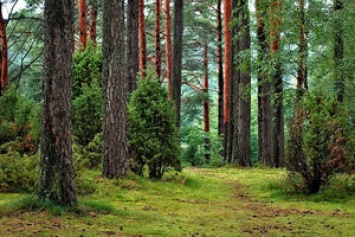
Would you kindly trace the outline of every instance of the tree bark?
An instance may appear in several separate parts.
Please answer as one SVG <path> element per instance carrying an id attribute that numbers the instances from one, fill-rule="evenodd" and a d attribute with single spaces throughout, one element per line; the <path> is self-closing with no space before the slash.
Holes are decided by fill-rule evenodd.
<path id="1" fill-rule="evenodd" d="M 172 97 L 172 88 L 171 84 L 172 70 L 172 65 L 173 67 L 172 60 L 172 52 L 171 33 L 171 26 L 170 7 L 170 0 L 165 0 L 165 27 L 166 47 L 166 71 L 167 83 L 168 93 L 168 97 L 171 101 Z"/>
<path id="2" fill-rule="evenodd" d="M 5 21 L 2 14 L 2 2 L 0 2 L 0 33 L 1 43 L 0 70 L 0 82 L 1 80 L 0 87 L 0 95 L 1 95 L 3 90 L 5 89 L 8 82 L 8 48 L 7 43 L 6 26 Z"/>
<path id="3" fill-rule="evenodd" d="M 296 90 L 297 88 L 296 99 L 296 105 L 301 98 L 302 98 L 304 90 L 305 90 L 305 81 L 307 81 L 307 77 L 306 79 L 307 73 L 306 63 L 307 51 L 307 41 L 305 29 L 305 16 L 304 1 L 302 0 L 298 0 L 299 16 L 299 29 L 298 46 L 298 60 L 297 79 L 297 83 Z"/>
<path id="4" fill-rule="evenodd" d="M 141 73 L 141 76 L 144 77 L 146 76 L 146 72 L 147 56 L 146 35 L 145 28 L 144 9 L 144 0 L 138 0 L 139 2 L 138 22 L 139 26 L 139 69 Z"/>
<path id="5" fill-rule="evenodd" d="M 222 135 L 224 132 L 224 113 L 223 109 L 224 103 L 224 86 L 223 69 L 223 65 L 222 34 L 222 23 L 221 0 L 217 0 L 217 61 L 218 83 L 218 135 Z"/>
<path id="6" fill-rule="evenodd" d="M 40 146 L 41 150 L 40 169 L 39 198 L 43 200 L 49 200 L 62 205 L 73 205 L 77 203 L 77 197 L 75 181 L 75 176 L 72 163 L 71 104 L 72 47 L 74 40 L 73 30 L 74 18 L 74 2 L 70 0 L 61 1 L 53 0 L 45 0 L 44 25 L 44 43 L 45 51 L 44 70 L 45 74 L 44 93 L 44 98 L 41 142 Z"/>
<path id="7" fill-rule="evenodd" d="M 224 157 L 226 162 L 229 163 L 231 162 L 231 148 L 232 136 L 231 136 L 233 129 L 230 129 L 229 123 L 230 118 L 229 117 L 231 111 L 230 98 L 231 100 L 230 91 L 231 73 L 232 61 L 231 32 L 232 8 L 232 0 L 224 0 L 224 38 L 225 42 L 224 44 L 225 48 L 224 63 L 225 61 L 224 70 L 224 129 L 225 127 L 224 136 Z"/>
<path id="8" fill-rule="evenodd" d="M 341 14 L 343 10 L 343 0 L 334 0 L 334 4 L 335 24 L 334 23 L 335 31 L 334 50 L 335 72 L 335 89 L 337 96 L 337 100 L 339 103 L 343 103 L 344 99 L 345 85 L 345 76 L 343 70 L 344 47 L 343 31 L 343 27 L 342 23 Z"/>
<path id="9" fill-rule="evenodd" d="M 133 0 L 135 1 L 128 1 L 128 22 L 127 20 L 128 26 L 128 58 L 129 62 L 128 81 L 128 92 L 132 92 L 136 89 L 137 85 L 137 73 L 139 70 L 139 46 L 138 37 L 139 39 L 138 32 L 138 10 L 139 12 L 138 0 Z"/>
<path id="10" fill-rule="evenodd" d="M 205 44 L 204 42 L 204 47 L 203 54 L 204 52 L 203 59 L 204 80 L 204 88 L 205 98 L 203 103 L 204 113 L 204 131 L 206 135 L 205 142 L 205 148 L 206 152 L 205 155 L 206 163 L 210 163 L 210 150 L 211 144 L 209 136 L 210 136 L 210 109 L 209 96 L 208 67 L 208 46 L 207 41 Z"/>
<path id="11" fill-rule="evenodd" d="M 98 9 L 98 5 L 97 0 L 90 0 L 90 20 L 89 24 L 90 30 L 89 35 L 91 43 L 92 41 L 95 45 L 96 44 L 97 32 L 97 23 Z M 135 2 L 137 1 L 132 1 Z M 129 2 L 131 2 L 130 0 Z"/>
<path id="12" fill-rule="evenodd" d="M 238 89 L 238 118 L 238 145 L 239 165 L 243 167 L 252 167 L 251 158 L 251 61 L 250 63 L 251 57 L 247 56 L 246 58 L 241 58 L 238 65 L 234 65 L 233 69 L 234 68 L 244 64 L 243 68 L 239 69 L 240 75 L 240 79 Z M 240 26 L 238 32 L 240 36 L 239 45 L 239 51 L 234 53 L 244 52 L 247 51 L 250 55 L 250 47 L 251 43 L 250 30 L 249 17 L 248 0 L 239 0 L 240 5 L 239 10 L 239 22 Z"/>
<path id="13" fill-rule="evenodd" d="M 283 96 L 283 84 L 281 67 L 281 63 L 279 55 L 280 46 L 281 26 L 282 0 L 273 0 L 271 4 L 270 27 L 270 35 L 271 43 L 270 47 L 271 55 L 271 60 L 273 63 L 274 68 L 273 83 L 273 93 L 274 99 L 272 115 L 273 119 L 272 128 L 272 148 L 273 166 L 278 167 L 284 166 L 284 119 Z"/>
<path id="14" fill-rule="evenodd" d="M 155 0 L 155 71 L 158 78 L 162 77 L 161 76 L 161 72 L 162 60 L 161 50 L 160 25 L 160 19 L 162 4 L 161 0 Z"/>
<path id="15" fill-rule="evenodd" d="M 85 50 L 86 48 L 87 36 L 87 9 L 86 0 L 78 0 L 79 18 L 79 48 L 80 46 L 82 50 Z"/>
<path id="16" fill-rule="evenodd" d="M 107 178 L 118 178 L 126 176 L 128 171 L 127 127 L 127 101 L 125 88 L 126 74 L 125 76 L 126 69 L 124 33 L 124 0 L 104 0 L 103 3 L 103 113 L 104 119 L 103 130 L 104 150 L 103 159 L 103 176 Z"/>
<path id="17" fill-rule="evenodd" d="M 258 158 L 259 162 L 265 165 L 270 167 L 272 166 L 271 151 L 271 117 L 272 115 L 271 110 L 271 101 L 270 96 L 272 87 L 268 75 L 262 65 L 264 62 L 268 61 L 267 56 L 268 48 L 268 44 L 266 36 L 265 27 L 265 22 L 266 12 L 267 6 L 265 0 L 257 0 L 255 1 L 257 16 L 257 29 L 258 47 L 259 45 L 258 54 L 258 73 L 257 77 L 258 83 Z"/>
<path id="18" fill-rule="evenodd" d="M 173 65 L 171 89 L 172 93 L 172 101 L 173 99 L 176 115 L 176 126 L 180 129 L 180 121 L 181 99 L 181 84 L 182 66 L 183 34 L 183 0 L 174 0 L 174 29 L 173 40 L 174 38 L 173 45 L 173 60 L 174 64 Z"/>

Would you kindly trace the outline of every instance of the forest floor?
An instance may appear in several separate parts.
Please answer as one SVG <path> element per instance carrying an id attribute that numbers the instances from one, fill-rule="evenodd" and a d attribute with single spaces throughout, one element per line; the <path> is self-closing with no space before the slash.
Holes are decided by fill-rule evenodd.
<path id="1" fill-rule="evenodd" d="M 344 191 L 343 182 L 335 181 L 333 187 L 316 195 L 309 196 L 297 194 L 289 194 L 286 190 L 285 181 L 286 175 L 284 170 L 270 169 L 239 169 L 231 167 L 215 169 L 201 169 L 189 168 L 176 177 L 172 175 L 164 181 L 152 181 L 142 178 L 133 177 L 123 180 L 106 180 L 101 178 L 98 171 L 89 171 L 85 173 L 85 179 L 89 182 L 92 194 L 80 195 L 79 206 L 71 209 L 66 209 L 56 206 L 47 206 L 45 210 L 35 202 L 33 196 L 22 194 L 0 194 L 0 236 L 81 236 L 85 237 L 96 236 L 240 236 L 355 236 L 355 194 Z M 354 182 L 355 178 L 349 176 L 345 178 Z"/>

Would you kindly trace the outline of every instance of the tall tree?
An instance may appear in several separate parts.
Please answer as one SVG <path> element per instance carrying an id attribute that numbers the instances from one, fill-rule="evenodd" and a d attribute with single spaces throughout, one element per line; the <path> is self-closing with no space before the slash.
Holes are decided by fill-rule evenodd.
<path id="1" fill-rule="evenodd" d="M 273 164 L 276 168 L 284 165 L 284 117 L 283 94 L 283 84 L 281 63 L 280 56 L 280 46 L 281 30 L 282 0 L 272 0 L 270 7 L 270 41 L 271 60 L 273 64 L 273 76 L 272 74 L 273 82 L 273 97 L 272 125 L 272 150 Z"/>
<path id="2" fill-rule="evenodd" d="M 231 146 L 232 139 L 232 130 L 229 126 L 230 122 L 230 116 L 229 118 L 231 108 L 230 99 L 231 99 L 230 92 L 231 75 L 232 59 L 232 51 L 231 42 L 232 36 L 231 32 L 232 12 L 232 0 L 225 0 L 224 3 L 224 46 L 225 50 L 224 59 L 225 57 L 224 64 L 224 129 L 225 127 L 224 134 L 224 156 L 226 162 L 231 162 L 231 158 L 232 152 L 231 153 L 232 145 Z"/>
<path id="3" fill-rule="evenodd" d="M 72 28 L 74 23 L 74 2 L 71 0 L 60 1 L 54 0 L 45 0 L 44 25 L 45 58 L 44 62 L 45 78 L 42 128 L 41 143 L 40 178 L 39 191 L 38 195 L 40 199 L 53 201 L 63 205 L 74 205 L 77 201 L 77 197 L 74 172 L 72 162 L 71 106 L 71 87 L 72 65 L 72 50 L 71 45 L 73 45 L 74 39 Z"/>
<path id="4" fill-rule="evenodd" d="M 139 69 L 139 53 L 138 30 L 138 11 L 139 9 L 137 0 L 133 1 L 128 1 L 128 18 L 127 22 L 128 24 L 127 28 L 128 34 L 128 58 L 129 62 L 128 63 L 129 67 L 128 74 L 128 91 L 131 92 L 135 90 L 137 86 L 137 73 Z"/>
<path id="5" fill-rule="evenodd" d="M 170 99 L 172 99 L 172 93 L 171 89 L 172 89 L 171 85 L 172 67 L 172 53 L 171 34 L 171 26 L 170 7 L 170 0 L 165 0 L 165 30 L 166 50 L 166 75 L 167 79 L 168 97 Z"/>
<path id="6" fill-rule="evenodd" d="M 335 71 L 335 88 L 337 96 L 337 99 L 339 103 L 343 103 L 344 99 L 345 83 L 345 76 L 343 67 L 344 49 L 343 28 L 341 15 L 343 10 L 343 0 L 334 0 L 334 8 L 335 20 L 334 27 L 335 31 L 334 42 L 334 49 Z"/>
<path id="7" fill-rule="evenodd" d="M 210 133 L 210 113 L 209 92 L 209 83 L 208 78 L 209 80 L 208 69 L 208 45 L 206 41 L 203 46 L 203 65 L 204 77 L 203 90 L 205 94 L 205 97 L 203 102 L 204 112 L 204 130 L 206 134 L 205 143 L 205 151 L 206 149 L 205 158 L 207 163 L 211 162 L 210 161 L 210 152 L 211 142 L 209 137 Z"/>
<path id="8" fill-rule="evenodd" d="M 82 47 L 82 50 L 85 50 L 87 41 L 87 9 L 86 0 L 78 0 L 79 19 L 79 46 Z"/>
<path id="9" fill-rule="evenodd" d="M 217 17 L 217 62 L 218 84 L 218 135 L 222 135 L 224 132 L 224 113 L 223 109 L 224 103 L 224 96 L 223 98 L 224 90 L 223 65 L 222 34 L 222 13 L 221 8 L 222 2 L 221 0 L 217 0 L 217 11 L 216 9 Z"/>
<path id="10" fill-rule="evenodd" d="M 245 56 L 239 56 L 239 70 L 240 74 L 239 79 L 240 79 L 238 87 L 238 122 L 237 126 L 238 126 L 238 156 L 239 165 L 246 167 L 251 167 L 251 62 L 250 51 L 251 41 L 250 32 L 249 15 L 248 0 L 239 0 L 240 5 L 238 9 L 239 15 L 239 21 L 238 19 L 239 26 L 238 32 L 240 36 L 239 43 L 239 53 L 241 52 L 245 54 Z"/>
<path id="11" fill-rule="evenodd" d="M 97 33 L 97 26 L 98 8 L 98 0 L 90 0 L 90 20 L 89 24 L 90 30 L 89 34 L 90 40 L 91 42 L 96 43 Z M 128 1 L 131 2 L 137 2 L 135 1 Z"/>
<path id="12" fill-rule="evenodd" d="M 138 4 L 139 10 L 138 16 L 139 32 L 139 68 L 141 72 L 142 77 L 145 77 L 146 73 L 145 74 L 147 59 L 147 53 L 146 38 L 145 25 L 144 8 L 145 10 L 144 4 L 144 0 L 138 0 L 139 2 L 139 6 Z"/>
<path id="13" fill-rule="evenodd" d="M 173 99 L 176 115 L 176 124 L 179 129 L 180 125 L 180 121 L 181 99 L 181 88 L 182 80 L 181 82 L 182 68 L 182 60 L 183 38 L 183 12 L 184 0 L 174 0 L 174 22 L 173 45 L 173 61 L 172 80 L 171 87 L 170 91 L 172 92 L 172 101 Z"/>
<path id="14" fill-rule="evenodd" d="M 267 62 L 268 44 L 266 35 L 265 22 L 267 5 L 265 0 L 256 0 L 255 3 L 256 8 L 257 28 L 258 50 L 258 73 L 257 77 L 258 83 L 258 158 L 259 162 L 263 164 L 268 166 L 272 166 L 271 153 L 271 101 L 270 97 L 271 93 L 271 86 L 270 79 L 266 71 L 263 66 L 264 62 Z"/>
<path id="15" fill-rule="evenodd" d="M 104 154 L 103 161 L 103 175 L 108 178 L 116 178 L 125 176 L 128 171 L 128 156 L 126 123 L 127 125 L 127 101 L 125 88 L 126 78 L 126 69 L 124 33 L 124 0 L 104 0 L 103 3 L 103 113 L 104 121 L 103 128 L 104 130 L 103 134 L 104 146 L 103 150 Z"/>
<path id="16" fill-rule="evenodd" d="M 3 18 L 2 9 L 3 9 L 2 2 L 0 2 L 0 36 L 1 44 L 0 67 L 0 95 L 5 88 L 8 82 L 8 51 L 6 30 L 6 26 L 5 19 Z"/>
<path id="17" fill-rule="evenodd" d="M 304 0 L 298 0 L 299 16 L 299 24 L 298 51 L 298 59 L 297 80 L 297 87 L 296 102 L 298 102 L 301 98 L 302 97 L 305 86 L 307 79 L 307 69 L 306 65 L 307 49 L 307 39 L 305 27 L 306 27 L 305 18 L 305 11 Z"/>
<path id="18" fill-rule="evenodd" d="M 160 79 L 161 73 L 162 59 L 161 46 L 160 27 L 160 20 L 162 5 L 162 0 L 155 0 L 155 70 L 156 74 Z"/>

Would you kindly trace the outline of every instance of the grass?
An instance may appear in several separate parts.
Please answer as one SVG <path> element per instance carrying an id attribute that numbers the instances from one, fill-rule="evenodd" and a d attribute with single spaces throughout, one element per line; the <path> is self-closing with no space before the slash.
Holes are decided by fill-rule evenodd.
<path id="1" fill-rule="evenodd" d="M 231 167 L 215 169 L 187 169 L 177 177 L 173 175 L 165 181 L 153 181 L 133 176 L 123 180 L 106 180 L 100 177 L 98 171 L 87 171 L 82 178 L 87 182 L 80 188 L 91 190 L 80 196 L 80 203 L 78 207 L 67 209 L 49 204 L 39 203 L 33 196 L 18 194 L 0 194 L 0 236 L 141 236 L 355 236 L 355 194 L 342 191 L 343 187 L 339 187 L 345 177 L 336 178 L 330 189 L 316 195 L 309 196 L 289 193 L 285 184 L 285 171 L 273 169 L 239 169 Z"/>

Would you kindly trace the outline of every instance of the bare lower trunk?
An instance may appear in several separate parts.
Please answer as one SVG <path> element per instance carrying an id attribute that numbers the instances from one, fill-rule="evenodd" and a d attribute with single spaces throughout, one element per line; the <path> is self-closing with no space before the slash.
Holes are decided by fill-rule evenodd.
<path id="1" fill-rule="evenodd" d="M 139 26 L 139 68 L 142 77 L 145 77 L 146 73 L 145 71 L 146 69 L 147 58 L 146 37 L 145 28 L 144 9 L 144 0 L 138 0 L 139 2 L 138 22 Z"/>
<path id="2" fill-rule="evenodd" d="M 135 90 L 137 85 L 137 73 L 139 69 L 139 53 L 138 30 L 138 13 L 139 9 L 138 5 L 138 1 L 134 0 L 136 1 L 128 1 L 128 22 L 127 20 L 128 26 L 128 62 L 129 66 L 128 73 L 128 91 L 131 92 Z"/>
<path id="3" fill-rule="evenodd" d="M 79 17 L 79 46 L 82 47 L 82 50 L 85 50 L 86 46 L 87 36 L 87 9 L 86 0 L 80 0 L 78 1 Z"/>
<path id="4" fill-rule="evenodd" d="M 90 28 L 90 41 L 94 43 L 96 43 L 97 33 L 97 19 L 98 13 L 97 0 L 90 0 L 90 20 L 89 24 Z"/>
<path id="5" fill-rule="evenodd" d="M 74 21 L 73 15 L 74 11 L 73 1 L 67 0 L 67 1 L 45 0 L 44 38 L 45 54 L 44 66 L 45 74 L 44 98 L 42 127 L 41 144 L 40 178 L 39 191 L 38 195 L 40 199 L 53 201 L 62 205 L 74 205 L 77 201 L 76 185 L 74 180 L 75 176 L 72 163 L 71 116 L 71 87 L 72 65 L 72 47 L 74 40 L 72 28 Z"/>
<path id="6" fill-rule="evenodd" d="M 125 87 L 126 79 L 126 65 L 125 54 L 124 31 L 124 0 L 104 0 L 103 5 L 103 93 L 103 113 L 104 119 L 103 130 L 104 150 L 103 163 L 103 176 L 110 178 L 117 178 L 127 176 L 128 170 L 127 127 L 127 103 Z"/>

